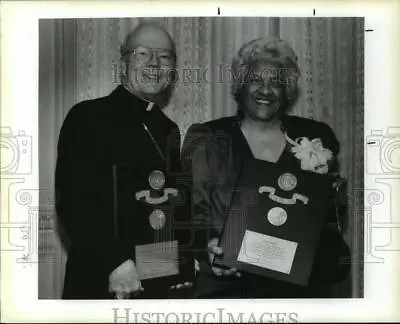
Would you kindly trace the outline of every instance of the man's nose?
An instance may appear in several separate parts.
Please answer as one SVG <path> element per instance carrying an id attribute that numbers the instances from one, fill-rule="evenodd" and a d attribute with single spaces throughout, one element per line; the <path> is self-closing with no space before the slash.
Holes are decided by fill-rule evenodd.
<path id="1" fill-rule="evenodd" d="M 158 55 L 154 52 L 152 52 L 150 58 L 149 63 L 148 61 L 147 65 L 153 67 L 158 67 L 160 64 L 158 57 Z"/>

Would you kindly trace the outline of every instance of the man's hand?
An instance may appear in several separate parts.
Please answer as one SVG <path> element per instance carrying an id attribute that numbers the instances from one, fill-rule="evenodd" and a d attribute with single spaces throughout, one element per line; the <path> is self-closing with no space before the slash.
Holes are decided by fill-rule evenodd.
<path id="1" fill-rule="evenodd" d="M 129 297 L 133 293 L 138 294 L 139 292 L 144 290 L 141 285 L 136 267 L 134 262 L 129 259 L 123 263 L 112 272 L 109 277 L 109 293 L 115 293 L 117 299 L 124 299 Z"/>
<path id="2" fill-rule="evenodd" d="M 212 266 L 214 259 L 215 255 L 219 256 L 223 254 L 222 248 L 218 247 L 219 240 L 216 238 L 209 240 L 208 246 L 209 260 L 213 272 L 216 276 L 220 276 L 224 275 L 227 276 L 234 275 L 238 277 L 241 277 L 241 273 L 237 271 L 238 270 L 234 268 L 228 269 L 223 269 L 219 267 Z"/>

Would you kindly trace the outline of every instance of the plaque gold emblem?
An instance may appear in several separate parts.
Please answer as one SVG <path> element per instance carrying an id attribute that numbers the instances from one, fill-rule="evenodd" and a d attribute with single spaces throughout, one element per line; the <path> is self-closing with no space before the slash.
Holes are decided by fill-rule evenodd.
<path id="1" fill-rule="evenodd" d="M 163 172 L 158 170 L 155 170 L 151 172 L 151 173 L 148 180 L 151 188 L 155 190 L 159 190 L 163 188 L 165 184 L 165 177 Z"/>
<path id="2" fill-rule="evenodd" d="M 270 223 L 275 226 L 280 226 L 287 222 L 287 213 L 283 208 L 279 207 L 275 207 L 271 209 L 270 209 L 267 215 L 267 218 Z"/>
<path id="3" fill-rule="evenodd" d="M 281 204 L 290 205 L 296 204 L 297 200 L 301 201 L 306 205 L 308 204 L 309 200 L 309 198 L 303 195 L 297 193 L 293 193 L 291 198 L 286 198 L 276 195 L 276 189 L 272 187 L 266 186 L 262 186 L 258 188 L 259 193 L 269 193 L 269 198 L 272 200 Z"/>
<path id="4" fill-rule="evenodd" d="M 149 217 L 149 221 L 151 226 L 154 230 L 158 230 L 162 229 L 165 225 L 166 221 L 166 216 L 164 212 L 160 209 L 154 209 L 150 215 Z"/>
<path id="5" fill-rule="evenodd" d="M 293 174 L 289 173 L 283 173 L 278 179 L 278 184 L 281 189 L 285 191 L 290 191 L 294 189 L 297 185 L 297 180 L 296 178 Z"/>

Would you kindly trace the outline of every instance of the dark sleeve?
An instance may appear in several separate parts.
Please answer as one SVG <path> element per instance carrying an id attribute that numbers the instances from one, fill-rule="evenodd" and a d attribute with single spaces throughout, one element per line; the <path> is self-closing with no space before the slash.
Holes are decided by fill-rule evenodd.
<path id="1" fill-rule="evenodd" d="M 325 147 L 331 150 L 334 156 L 338 156 L 340 149 L 340 144 L 335 134 L 329 125 L 325 124 L 326 123 L 319 122 L 319 128 L 318 133 L 319 131 L 319 136 L 321 139 Z"/>
<path id="2" fill-rule="evenodd" d="M 337 193 L 332 188 L 332 194 L 331 207 L 329 208 L 330 214 L 328 215 L 326 223 L 321 233 L 321 237 L 314 268 L 315 279 L 317 282 L 336 283 L 345 279 L 349 274 L 351 266 L 351 252 L 341 233 L 339 223 L 341 216 L 337 214 L 345 210 L 338 205 Z M 333 179 L 337 179 L 339 176 L 338 154 L 340 150 L 340 145 L 332 129 L 325 123 L 320 123 L 320 136 L 325 147 L 331 150 L 333 154 L 333 160 L 329 167 L 329 173 L 333 175 Z"/>
<path id="3" fill-rule="evenodd" d="M 112 194 L 112 186 L 110 182 L 112 171 L 100 156 L 99 151 L 101 144 L 89 120 L 93 120 L 94 116 L 89 116 L 84 106 L 77 104 L 68 114 L 62 126 L 59 137 L 57 151 L 57 160 L 55 177 L 56 209 L 58 217 L 74 248 L 83 253 L 87 253 L 88 258 L 95 256 L 99 258 L 98 262 L 110 272 L 126 260 L 132 257 L 131 252 L 117 243 L 113 235 L 113 225 L 112 206 L 110 198 Z"/>
<path id="4" fill-rule="evenodd" d="M 333 157 L 332 161 L 329 164 L 329 173 L 337 173 L 339 172 L 339 168 L 338 155 L 340 151 L 340 144 L 335 134 L 329 125 L 325 124 L 326 123 L 319 122 L 318 136 L 316 137 L 320 137 L 323 143 L 324 147 L 330 149 L 328 150 L 332 151 Z"/>
<path id="5" fill-rule="evenodd" d="M 324 283 L 331 284 L 341 282 L 349 275 L 351 268 L 351 255 L 350 250 L 336 226 L 329 224 L 322 230 L 320 242 L 316 255 L 312 277 L 315 284 Z"/>
<path id="6" fill-rule="evenodd" d="M 189 129 L 186 134 L 182 149 L 182 162 L 185 172 L 190 175 L 192 186 L 192 199 L 193 209 L 192 222 L 195 233 L 195 238 L 193 246 L 195 251 L 196 257 L 201 258 L 207 258 L 207 245 L 210 239 L 215 237 L 219 237 L 219 232 L 213 228 L 212 211 L 212 207 L 214 204 L 215 195 L 212 194 L 213 180 L 216 171 L 212 168 L 218 164 L 212 161 L 215 157 L 210 147 L 209 142 L 213 136 L 211 132 L 205 125 L 197 124 L 193 124 Z"/>

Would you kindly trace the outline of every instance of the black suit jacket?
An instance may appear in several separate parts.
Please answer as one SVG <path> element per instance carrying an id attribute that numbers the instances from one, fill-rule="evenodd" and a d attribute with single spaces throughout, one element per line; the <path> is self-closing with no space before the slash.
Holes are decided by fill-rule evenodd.
<path id="1" fill-rule="evenodd" d="M 216 238 L 220 236 L 231 201 L 236 182 L 243 162 L 247 158 L 252 158 L 250 149 L 240 130 L 237 117 L 227 117 L 200 124 L 192 125 L 188 131 L 183 145 L 182 158 L 185 170 L 193 176 L 193 199 L 194 209 L 193 222 L 196 235 L 194 244 L 197 256 L 201 260 L 202 268 L 196 297 L 211 297 L 229 298 L 229 291 L 235 290 L 238 295 L 237 284 L 232 284 L 232 279 L 224 278 L 213 279 L 208 265 L 207 242 L 212 238 Z M 349 272 L 349 262 L 350 252 L 340 233 L 335 226 L 336 218 L 332 207 L 332 214 L 326 219 L 333 224 L 327 224 L 322 233 L 320 245 L 311 280 L 319 287 L 343 280 Z M 283 119 L 283 124 L 289 137 L 293 139 L 300 137 L 321 138 L 324 147 L 329 148 L 333 153 L 335 160 L 340 148 L 339 143 L 329 126 L 321 122 L 294 116 L 288 116 Z M 264 283 L 264 279 L 249 275 L 245 284 L 239 293 L 252 297 L 306 296 L 310 295 L 310 291 L 305 291 L 296 287 L 267 280 L 268 290 L 258 290 L 260 281 Z M 300 162 L 295 158 L 288 145 L 277 163 L 300 167 Z M 337 172 L 337 162 L 331 165 L 330 172 Z M 248 288 L 254 284 L 254 288 Z"/>
<path id="2" fill-rule="evenodd" d="M 128 165 L 140 162 L 144 165 L 150 162 L 165 164 L 144 128 L 142 123 L 145 122 L 168 162 L 169 169 L 174 172 L 180 169 L 179 129 L 175 123 L 165 116 L 156 105 L 151 111 L 145 111 L 149 103 L 134 96 L 120 85 L 108 96 L 78 103 L 69 112 L 62 126 L 59 136 L 55 186 L 57 198 L 56 209 L 58 216 L 71 244 L 68 253 L 63 298 L 113 298 L 108 293 L 108 276 L 115 268 L 128 259 L 135 259 L 133 245 L 126 241 L 122 242 L 116 237 L 113 204 L 113 165 Z M 135 218 L 141 215 L 133 215 L 119 231 L 119 235 L 129 237 L 129 231 L 136 226 Z M 149 187 L 148 182 L 142 187 Z"/>

